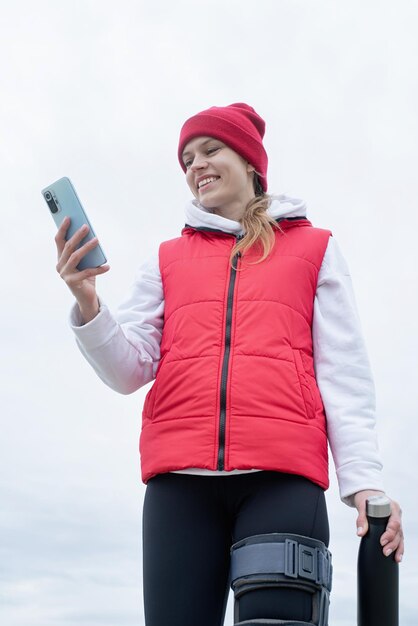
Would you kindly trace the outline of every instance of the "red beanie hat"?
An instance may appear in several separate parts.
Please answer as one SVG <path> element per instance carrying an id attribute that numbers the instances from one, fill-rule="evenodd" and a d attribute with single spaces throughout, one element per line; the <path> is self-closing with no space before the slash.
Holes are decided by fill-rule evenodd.
<path id="1" fill-rule="evenodd" d="M 221 140 L 246 160 L 250 165 L 254 167 L 259 177 L 263 191 L 267 192 L 267 168 L 268 158 L 262 142 L 265 130 L 265 122 L 252 107 L 244 103 L 235 103 L 224 107 L 218 107 L 214 106 L 198 113 L 186 121 L 181 129 L 178 150 L 178 156 L 180 164 L 183 170 L 187 169 L 182 158 L 182 154 L 187 143 L 193 138 L 200 136 L 209 136 Z"/>

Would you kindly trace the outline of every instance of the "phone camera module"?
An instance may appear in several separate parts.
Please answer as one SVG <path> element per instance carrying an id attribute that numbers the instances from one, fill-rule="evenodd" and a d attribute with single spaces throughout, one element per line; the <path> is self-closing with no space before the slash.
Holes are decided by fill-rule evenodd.
<path id="1" fill-rule="evenodd" d="M 44 197 L 46 201 L 51 212 L 51 213 L 55 214 L 59 211 L 59 207 L 53 196 L 51 192 L 47 191 L 44 193 Z"/>

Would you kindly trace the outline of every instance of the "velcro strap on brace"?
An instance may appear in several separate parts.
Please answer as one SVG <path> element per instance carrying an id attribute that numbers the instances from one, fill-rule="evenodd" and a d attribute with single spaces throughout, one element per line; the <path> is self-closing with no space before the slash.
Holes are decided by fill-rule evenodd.
<path id="1" fill-rule="evenodd" d="M 313 626 L 311 622 L 307 623 L 307 622 L 283 620 L 265 619 L 258 619 L 254 620 L 246 620 L 235 624 L 234 626 Z"/>
<path id="2" fill-rule="evenodd" d="M 272 533 L 249 537 L 233 545 L 231 551 L 231 586 L 234 591 L 235 601 L 234 613 L 236 626 L 313 626 L 328 626 L 329 595 L 332 584 L 332 565 L 331 554 L 321 541 L 298 535 L 283 533 Z M 308 623 L 301 621 L 259 618 L 254 620 L 239 621 L 239 598 L 248 592 L 270 587 L 301 589 L 312 594 L 312 621 Z"/>
<path id="3" fill-rule="evenodd" d="M 322 586 L 331 591 L 332 579 L 332 567 L 331 554 L 322 542 L 304 536 L 276 533 L 264 535 L 258 535 L 244 539 L 233 546 L 231 558 L 231 585 L 233 589 L 246 577 L 257 575 L 281 574 L 292 579 L 300 579 L 311 582 L 316 586 Z"/>

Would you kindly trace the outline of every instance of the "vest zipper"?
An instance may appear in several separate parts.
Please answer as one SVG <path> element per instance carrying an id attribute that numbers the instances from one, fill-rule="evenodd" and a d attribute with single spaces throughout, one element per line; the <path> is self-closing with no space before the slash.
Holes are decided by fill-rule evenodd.
<path id="1" fill-rule="evenodd" d="M 239 251 L 233 258 L 233 266 L 230 271 L 230 278 L 227 299 L 227 307 L 225 329 L 225 346 L 221 374 L 220 401 L 219 434 L 218 461 L 217 469 L 223 472 L 225 461 L 225 440 L 226 418 L 226 406 L 227 390 L 228 370 L 230 354 L 231 340 L 232 316 L 233 302 L 236 276 L 238 264 L 241 254 Z M 239 241 L 244 235 L 238 235 L 235 240 Z"/>

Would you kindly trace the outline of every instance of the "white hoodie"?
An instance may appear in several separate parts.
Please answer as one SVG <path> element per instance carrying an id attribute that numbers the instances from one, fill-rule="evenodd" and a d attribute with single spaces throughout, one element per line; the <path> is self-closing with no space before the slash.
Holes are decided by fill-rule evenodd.
<path id="1" fill-rule="evenodd" d="M 336 469 L 341 499 L 348 505 L 353 506 L 353 494 L 364 489 L 384 490 L 381 475 L 382 464 L 379 456 L 375 426 L 375 398 L 374 385 L 357 311 L 350 276 L 346 263 L 334 238 L 330 237 L 320 270 L 315 298 L 312 328 L 314 367 L 326 414 L 328 437 Z M 72 308 L 70 320 L 80 350 L 102 380 L 113 389 L 124 394 L 132 393 L 153 379 L 160 359 L 160 343 L 163 326 L 164 300 L 157 250 L 139 269 L 129 294 L 113 316 L 104 303 L 100 302 L 100 312 L 93 320 L 84 325 L 77 304 Z M 205 226 L 236 234 L 242 234 L 241 224 L 209 212 L 195 201 L 186 205 L 186 223 L 193 227 Z M 306 216 L 306 204 L 301 200 L 282 195 L 273 196 L 269 211 L 274 218 Z M 229 473 L 190 468 L 184 472 L 212 475 Z"/>

